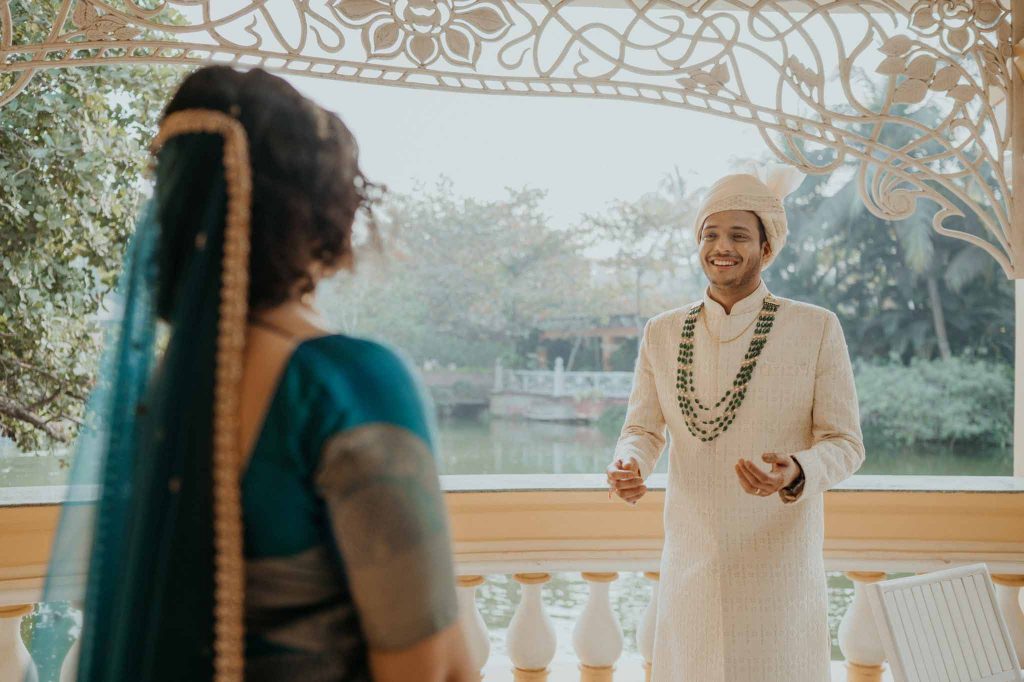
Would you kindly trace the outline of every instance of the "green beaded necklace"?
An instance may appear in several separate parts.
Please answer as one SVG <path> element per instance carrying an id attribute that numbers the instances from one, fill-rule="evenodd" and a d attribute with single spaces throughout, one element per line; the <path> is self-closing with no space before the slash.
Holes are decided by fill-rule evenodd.
<path id="1" fill-rule="evenodd" d="M 705 406 L 696 395 L 693 370 L 694 332 L 697 320 L 704 307 L 703 302 L 691 308 L 685 319 L 679 348 L 677 378 L 678 402 L 688 429 L 693 436 L 704 442 L 712 441 L 727 431 L 735 419 L 735 414 L 742 404 L 759 357 L 774 323 L 775 315 L 779 308 L 779 300 L 770 295 L 764 298 L 761 310 L 758 315 L 754 332 L 750 345 L 731 388 L 710 408 Z M 725 409 L 719 416 L 712 418 L 710 414 L 725 403 Z"/>

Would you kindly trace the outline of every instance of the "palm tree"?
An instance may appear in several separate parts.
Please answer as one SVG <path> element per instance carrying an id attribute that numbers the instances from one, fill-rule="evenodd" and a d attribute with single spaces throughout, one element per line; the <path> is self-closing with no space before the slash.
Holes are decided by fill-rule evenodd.
<path id="1" fill-rule="evenodd" d="M 951 311 L 959 333 L 963 320 L 977 318 L 963 307 L 963 298 L 973 298 L 973 287 L 995 292 L 998 299 L 1013 291 L 999 281 L 998 265 L 981 249 L 938 234 L 932 227 L 932 206 L 922 201 L 914 215 L 902 221 L 884 221 L 870 212 L 860 197 L 855 178 L 858 167 L 852 163 L 832 175 L 849 174 L 852 180 L 826 197 L 823 192 L 831 177 L 805 183 L 799 194 L 791 199 L 791 224 L 795 237 L 812 241 L 794 255 L 792 247 L 781 280 L 804 280 L 820 299 L 833 304 L 840 316 L 860 328 L 862 347 L 871 354 L 894 351 L 901 356 L 911 349 L 917 354 L 937 352 L 944 360 L 953 356 L 954 343 L 950 328 Z M 915 139 L 912 129 L 890 123 L 880 131 L 879 140 L 891 149 L 903 148 Z M 944 114 L 930 104 L 903 115 L 930 127 L 936 127 Z M 870 78 L 861 78 L 868 99 L 878 110 L 886 95 Z M 994 318 L 1001 320 L 993 325 L 980 325 L 991 333 L 1005 336 L 1007 324 L 1005 310 Z M 802 150 L 809 157 L 823 164 L 829 152 Z M 970 327 L 963 329 L 961 347 L 974 345 Z M 934 142 L 932 148 L 918 147 L 924 153 L 940 151 Z M 821 286 L 832 286 L 832 292 L 820 292 Z"/>

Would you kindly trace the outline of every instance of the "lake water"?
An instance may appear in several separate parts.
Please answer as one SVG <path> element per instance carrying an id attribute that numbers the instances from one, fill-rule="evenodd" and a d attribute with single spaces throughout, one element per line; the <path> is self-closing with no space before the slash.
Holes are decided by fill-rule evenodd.
<path id="1" fill-rule="evenodd" d="M 617 430 L 586 426 L 535 422 L 480 419 L 476 420 L 442 421 L 439 425 L 439 448 L 441 452 L 441 472 L 451 474 L 515 473 L 602 473 L 610 460 L 618 434 Z M 868 457 L 859 474 L 922 475 L 1012 475 L 1012 448 L 916 448 L 895 447 L 881 442 L 868 445 Z M 667 472 L 667 457 L 659 461 L 656 471 Z M 747 453 L 752 458 L 761 453 Z"/>
<path id="2" fill-rule="evenodd" d="M 443 420 L 438 423 L 439 469 L 442 474 L 602 473 L 613 453 L 618 430 L 590 426 L 480 418 L 471 420 Z M 1012 449 L 960 447 L 905 448 L 879 443 L 869 443 L 867 460 L 859 473 L 902 475 L 1012 475 Z M 0 486 L 60 485 L 65 481 L 69 470 L 67 457 L 57 456 L 18 456 L 12 451 L 0 452 Z M 667 458 L 662 458 L 655 471 L 666 472 Z M 761 453 L 748 453 L 752 458 Z"/>
<path id="3" fill-rule="evenodd" d="M 602 473 L 612 454 L 617 434 L 614 430 L 588 426 L 495 420 L 443 420 L 438 427 L 441 474 L 537 473 Z M 873 444 L 861 473 L 881 474 L 974 475 L 1012 475 L 1012 450 L 1006 449 L 941 448 L 916 450 Z M 558 636 L 557 661 L 573 661 L 572 630 L 588 594 L 586 584 L 577 574 L 558 574 L 545 587 L 545 602 Z M 478 603 L 491 634 L 493 656 L 505 656 L 505 634 L 519 596 L 520 587 L 510 576 L 494 575 L 478 591 Z M 650 595 L 650 583 L 637 573 L 623 573 L 611 589 L 612 604 L 626 637 L 626 658 L 639 665 L 634 633 Z M 0 486 L 59 485 L 65 481 L 69 470 L 67 459 L 59 456 L 11 456 L 0 456 Z M 830 597 L 829 619 L 834 643 L 838 624 L 852 598 L 852 585 L 842 574 L 829 575 Z M 667 470 L 667 457 L 658 463 L 657 472 Z M 837 646 L 833 647 L 834 658 L 842 658 Z"/>

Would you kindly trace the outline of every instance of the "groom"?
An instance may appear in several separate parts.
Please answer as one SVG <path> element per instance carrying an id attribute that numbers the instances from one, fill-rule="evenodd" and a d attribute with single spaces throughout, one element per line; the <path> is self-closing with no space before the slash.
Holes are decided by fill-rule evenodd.
<path id="1" fill-rule="evenodd" d="M 703 300 L 657 316 L 647 323 L 641 342 L 627 414 L 612 463 L 607 470 L 609 486 L 622 499 L 634 505 L 647 491 L 645 483 L 671 434 L 664 520 L 665 531 L 652 675 L 653 682 L 827 682 L 830 652 L 823 550 L 823 492 L 853 474 L 865 459 L 854 380 L 843 332 L 834 313 L 814 306 L 771 296 L 760 276 L 786 243 L 787 223 L 782 201 L 804 178 L 792 169 L 778 169 L 764 179 L 745 174 L 727 176 L 711 186 L 694 224 L 701 264 L 709 282 Z"/>

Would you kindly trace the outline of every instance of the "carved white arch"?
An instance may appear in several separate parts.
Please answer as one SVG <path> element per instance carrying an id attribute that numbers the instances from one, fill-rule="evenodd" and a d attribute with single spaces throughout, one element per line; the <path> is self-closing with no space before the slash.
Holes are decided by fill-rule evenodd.
<path id="1" fill-rule="evenodd" d="M 777 157 L 810 173 L 828 173 L 853 158 L 858 164 L 857 183 L 866 206 L 877 216 L 895 221 L 910 216 L 923 199 L 935 205 L 933 227 L 941 234 L 966 241 L 988 252 L 1009 276 L 1024 277 L 1024 222 L 1011 201 L 1012 175 L 1024 171 L 1013 145 L 1024 137 L 1024 123 L 1011 59 L 1020 28 L 1012 26 L 1009 0 L 605 0 L 596 21 L 595 0 L 147 0 L 61 0 L 47 32 L 34 42 L 14 42 L 11 0 L 0 0 L 0 107 L 18 94 L 39 69 L 119 63 L 228 63 L 321 78 L 446 91 L 630 100 L 699 111 L 755 125 Z M 939 111 L 941 124 L 930 128 L 913 117 L 922 106 Z M 826 155 L 808 155 L 808 149 L 826 150 Z"/>

